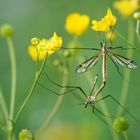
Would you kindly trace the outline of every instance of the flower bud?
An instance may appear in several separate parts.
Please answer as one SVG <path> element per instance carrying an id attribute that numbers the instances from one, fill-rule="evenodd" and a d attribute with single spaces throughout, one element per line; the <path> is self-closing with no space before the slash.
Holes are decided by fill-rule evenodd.
<path id="1" fill-rule="evenodd" d="M 127 130 L 129 126 L 128 120 L 123 117 L 119 117 L 115 119 L 113 123 L 113 128 L 119 133 Z"/>
<path id="2" fill-rule="evenodd" d="M 8 24 L 5 24 L 0 27 L 0 32 L 1 36 L 5 38 L 10 37 L 13 35 L 13 30 L 12 26 Z"/>
<path id="3" fill-rule="evenodd" d="M 111 32 L 107 32 L 106 34 L 106 38 L 111 41 L 114 41 L 116 38 L 116 34 Z"/>
<path id="4" fill-rule="evenodd" d="M 61 65 L 62 64 L 60 60 L 54 60 L 53 65 L 56 66 L 56 67 Z"/>
<path id="5" fill-rule="evenodd" d="M 72 56 L 71 55 L 70 51 L 66 50 L 63 52 L 63 55 L 68 58 Z"/>
<path id="6" fill-rule="evenodd" d="M 137 20 L 140 20 L 140 12 L 136 12 L 133 14 L 133 18 Z"/>
<path id="7" fill-rule="evenodd" d="M 23 129 L 19 134 L 19 140 L 33 140 L 33 135 L 29 130 L 25 129 Z"/>
<path id="8" fill-rule="evenodd" d="M 33 38 L 31 39 L 31 43 L 33 46 L 37 46 L 39 44 L 40 40 L 37 38 Z"/>

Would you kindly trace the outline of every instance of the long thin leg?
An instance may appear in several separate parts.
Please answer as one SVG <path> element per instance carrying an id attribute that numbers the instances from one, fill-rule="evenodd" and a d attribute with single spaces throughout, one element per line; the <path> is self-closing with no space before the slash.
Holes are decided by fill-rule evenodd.
<path id="1" fill-rule="evenodd" d="M 98 109 L 94 107 L 94 111 L 96 111 L 102 115 L 102 116 L 113 119 L 117 117 L 113 116 L 110 116 L 106 115 Z"/>
<path id="2" fill-rule="evenodd" d="M 94 97 L 97 97 L 99 94 L 104 88 L 106 84 L 106 80 L 104 80 L 103 79 L 102 84 L 98 90 L 95 94 Z"/>
<path id="3" fill-rule="evenodd" d="M 110 50 L 120 49 L 123 50 L 127 50 L 132 49 L 130 50 L 135 49 L 137 48 L 125 48 L 121 46 L 117 46 L 119 47 L 106 47 Z"/>
<path id="4" fill-rule="evenodd" d="M 87 96 L 81 87 L 71 86 L 63 86 L 65 87 L 61 86 L 63 88 L 69 88 L 71 90 L 65 91 L 65 92 L 60 94 L 50 89 L 39 82 L 38 83 L 39 85 L 44 88 L 50 91 L 51 92 L 52 92 L 57 95 L 61 95 L 70 93 L 71 92 L 76 90 L 80 90 L 81 93 L 85 95 L 83 96 Z"/>
<path id="5" fill-rule="evenodd" d="M 73 49 L 82 50 L 93 50 L 100 51 L 100 49 L 96 48 L 66 48 L 62 47 L 61 49 L 71 49 L 75 50 Z"/>
<path id="6" fill-rule="evenodd" d="M 103 119 L 98 115 L 94 112 L 94 115 L 99 119 L 107 126 L 108 126 L 108 127 L 113 129 L 113 127 Z"/>
<path id="7" fill-rule="evenodd" d="M 97 82 L 98 77 L 98 73 L 95 77 L 95 78 L 92 89 L 89 96 L 91 96 L 94 91 L 95 86 Z"/>
<path id="8" fill-rule="evenodd" d="M 133 114 L 128 111 L 121 103 L 120 105 L 120 102 L 113 97 L 114 96 L 108 95 L 100 99 L 95 101 L 95 102 L 99 102 L 100 101 L 108 98 L 109 96 L 112 100 L 113 98 L 113 102 L 114 101 L 124 109 L 134 120 L 140 124 L 140 121 L 135 118 Z"/>
<path id="9" fill-rule="evenodd" d="M 70 88 L 79 89 L 82 94 L 87 98 L 87 96 L 83 89 L 81 87 L 77 86 L 64 86 L 60 85 L 52 80 L 51 80 L 47 74 L 46 72 L 45 75 L 48 79 L 48 80 L 59 87 L 63 88 L 67 88 L 72 89 Z"/>
<path id="10" fill-rule="evenodd" d="M 70 90 L 64 92 L 60 94 L 56 92 L 55 91 L 50 89 L 39 82 L 38 83 L 39 85 L 45 89 L 59 96 L 60 95 L 66 94 L 71 92 L 77 90 L 77 88 L 74 88 Z"/>

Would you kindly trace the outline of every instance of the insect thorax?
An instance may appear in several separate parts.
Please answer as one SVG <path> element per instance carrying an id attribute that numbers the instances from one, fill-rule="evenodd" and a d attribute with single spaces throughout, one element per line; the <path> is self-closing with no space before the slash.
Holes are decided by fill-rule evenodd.
<path id="1" fill-rule="evenodd" d="M 95 97 L 93 96 L 88 96 L 87 99 L 86 103 L 87 102 L 89 104 L 94 104 L 95 102 Z"/>
<path id="2" fill-rule="evenodd" d="M 108 52 L 108 49 L 105 42 L 104 44 L 103 42 L 101 50 L 103 54 L 104 52 L 104 54 Z"/>

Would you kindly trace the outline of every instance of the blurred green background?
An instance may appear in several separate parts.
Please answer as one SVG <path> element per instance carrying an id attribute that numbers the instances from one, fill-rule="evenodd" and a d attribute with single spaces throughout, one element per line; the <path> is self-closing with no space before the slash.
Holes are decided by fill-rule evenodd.
<path id="1" fill-rule="evenodd" d="M 67 33 L 64 28 L 65 20 L 66 16 L 72 12 L 78 12 L 82 14 L 88 14 L 91 19 L 99 19 L 104 16 L 108 7 L 112 9 L 113 13 L 118 17 L 117 29 L 127 38 L 128 30 L 128 21 L 120 18 L 116 10 L 113 9 L 113 0 L 71 0 L 23 0 L 25 1 L 17 0 L 0 0 L 0 25 L 7 23 L 11 24 L 14 29 L 14 42 L 17 65 L 17 87 L 16 106 L 15 113 L 16 113 L 31 87 L 34 78 L 35 70 L 35 62 L 32 61 L 27 51 L 28 46 L 32 37 L 47 38 L 53 35 L 54 30 L 63 38 L 63 46 L 65 47 L 72 40 L 72 36 Z M 83 140 L 107 140 L 112 139 L 111 128 L 107 126 L 93 114 L 92 114 L 90 109 L 88 110 L 78 104 L 81 102 L 70 95 L 66 95 L 59 111 L 53 122 L 46 131 L 45 135 L 43 135 L 41 140 L 74 140 L 78 139 Z M 30 101 L 21 116 L 16 127 L 16 135 L 25 127 L 35 133 L 47 117 L 51 111 L 57 99 L 57 96 L 37 86 L 37 87 Z M 133 59 L 138 63 L 138 70 L 131 72 L 131 79 L 129 85 L 129 89 L 127 103 L 125 105 L 134 116 L 140 120 L 140 104 L 139 100 L 140 96 L 139 85 L 140 81 L 139 74 L 139 54 L 135 50 Z M 92 84 L 88 83 L 93 82 L 95 74 L 98 73 L 100 77 L 98 83 L 99 86 L 101 82 L 101 62 L 93 69 L 85 74 L 79 75 L 75 74 L 75 69 L 79 62 L 75 61 L 75 58 L 71 58 L 71 62 L 69 72 L 69 85 L 75 85 L 80 86 L 89 94 Z M 7 45 L 4 39 L 0 39 L 0 82 L 7 102 L 7 106 L 9 107 L 10 91 L 10 66 Z M 109 60 L 108 65 L 108 72 L 107 85 L 105 89 L 102 93 L 103 95 L 112 94 L 115 98 L 119 100 L 121 93 L 123 79 L 128 83 L 128 79 L 121 78 L 117 72 L 115 67 Z M 96 32 L 92 31 L 90 26 L 88 32 L 78 38 L 83 47 L 100 47 L 99 43 L 99 39 Z M 63 77 L 63 73 L 53 67 L 52 63 L 54 59 L 58 59 L 55 54 L 48 59 L 47 72 L 51 79 L 61 84 L 61 81 Z M 129 120 L 130 126 L 128 133 L 129 139 L 138 140 L 140 137 L 138 131 L 140 131 L 140 126 L 128 115 L 126 115 Z M 112 115 L 116 115 L 117 107 L 113 102 L 107 100 L 108 108 Z M 81 53 L 85 59 L 95 54 L 94 52 L 85 51 Z M 59 91 L 60 90 L 52 85 L 47 85 L 49 83 L 43 76 L 42 82 L 51 88 L 51 89 Z M 127 46 L 122 40 L 118 39 L 114 42 L 117 45 Z M 89 73 L 93 75 L 87 82 L 85 75 Z M 2 140 L 6 138 L 0 130 L 0 139 Z M 125 56 L 128 51 L 117 51 Z M 121 74 L 123 74 L 125 68 L 120 67 Z M 123 139 L 122 135 L 119 135 L 120 139 Z M 135 45 L 138 46 L 137 39 Z"/>

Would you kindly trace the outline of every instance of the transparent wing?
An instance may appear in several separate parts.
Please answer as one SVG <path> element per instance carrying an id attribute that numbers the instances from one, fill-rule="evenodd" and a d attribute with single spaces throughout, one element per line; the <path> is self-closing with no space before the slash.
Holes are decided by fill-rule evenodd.
<path id="1" fill-rule="evenodd" d="M 85 61 L 76 68 L 76 73 L 83 73 L 87 71 L 97 64 L 99 58 L 99 54 L 96 55 Z"/>
<path id="2" fill-rule="evenodd" d="M 111 57 L 114 61 L 115 62 L 123 66 L 124 67 L 126 67 L 130 69 L 136 69 L 137 67 L 137 66 L 133 60 L 132 62 L 132 60 L 119 55 L 113 54 L 112 53 Z"/>

